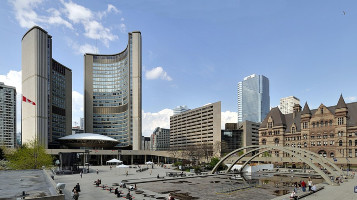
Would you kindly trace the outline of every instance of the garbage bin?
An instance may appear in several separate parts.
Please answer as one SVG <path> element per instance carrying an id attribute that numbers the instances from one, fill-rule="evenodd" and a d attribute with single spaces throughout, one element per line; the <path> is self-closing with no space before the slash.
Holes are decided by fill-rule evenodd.
<path id="1" fill-rule="evenodd" d="M 357 186 L 354 186 L 354 193 L 357 193 Z"/>

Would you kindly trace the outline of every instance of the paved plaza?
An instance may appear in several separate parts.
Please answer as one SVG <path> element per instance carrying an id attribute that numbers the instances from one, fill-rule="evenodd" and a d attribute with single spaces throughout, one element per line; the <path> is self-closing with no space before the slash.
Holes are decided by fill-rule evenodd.
<path id="1" fill-rule="evenodd" d="M 66 188 L 64 192 L 66 196 L 66 199 L 70 199 L 71 191 L 77 182 L 81 185 L 80 199 L 117 199 L 114 194 L 100 187 L 94 186 L 94 181 L 98 179 L 102 179 L 102 184 L 109 186 L 122 181 L 126 182 L 128 186 L 136 184 L 138 190 L 143 190 L 142 194 L 131 193 L 135 199 L 162 199 L 167 198 L 170 192 L 187 193 L 191 196 L 201 199 L 255 199 L 271 199 L 279 195 L 273 192 L 277 190 L 275 187 L 268 185 L 246 188 L 238 191 L 228 192 L 221 192 L 230 187 L 237 187 L 238 183 L 239 182 L 229 179 L 229 176 L 223 175 L 185 176 L 187 177 L 167 177 L 165 172 L 173 172 L 176 170 L 160 167 L 155 164 L 153 170 L 150 166 L 142 165 L 141 168 L 149 167 L 149 169 L 143 172 L 137 172 L 138 168 L 117 168 L 113 167 L 111 171 L 109 166 L 92 166 L 89 174 L 84 174 L 82 179 L 79 174 L 67 175 L 61 175 L 55 176 L 55 182 L 66 183 Z M 128 191 L 127 189 L 119 188 L 126 196 Z M 96 169 L 99 169 L 99 175 L 96 174 Z M 166 177 L 158 179 L 157 174 L 160 177 Z M 128 170 L 128 176 L 125 175 Z"/>
<path id="2" fill-rule="evenodd" d="M 352 178 L 354 179 L 348 179 L 346 183 L 346 181 L 340 184 L 340 186 L 333 186 L 323 183 L 317 184 L 317 188 L 324 186 L 323 187 L 325 188 L 313 194 L 303 198 L 301 199 L 308 200 L 337 200 L 335 199 L 342 200 L 356 200 L 357 198 L 357 193 L 354 193 L 354 186 L 357 186 L 357 177 Z M 273 200 L 290 200 L 290 194 L 278 197 Z M 302 191 L 298 191 L 297 194 L 298 196 L 304 193 Z"/>
<path id="3" fill-rule="evenodd" d="M 22 197 L 22 192 L 24 191 L 27 197 L 35 197 L 50 196 L 56 194 L 55 189 L 48 180 L 47 175 L 41 170 L 4 170 L 0 172 L 0 199 L 6 199 L 8 198 L 12 199 Z"/>
<path id="4" fill-rule="evenodd" d="M 111 170 L 109 166 L 91 166 L 90 173 L 86 174 L 81 178 L 79 174 L 67 175 L 59 175 L 55 176 L 55 183 L 66 183 L 66 187 L 64 191 L 67 199 L 71 199 L 71 191 L 78 182 L 81 186 L 80 199 L 86 199 L 90 200 L 99 199 L 118 199 L 114 194 L 100 187 L 94 185 L 94 180 L 101 179 L 103 185 L 116 188 L 113 184 L 123 181 L 127 182 L 127 187 L 136 184 L 137 189 L 144 192 L 141 194 L 136 194 L 133 190 L 131 193 L 134 200 L 151 199 L 163 199 L 167 198 L 170 192 L 187 193 L 191 196 L 201 199 L 263 199 L 289 200 L 289 194 L 276 197 L 282 193 L 277 194 L 277 188 L 270 184 L 265 184 L 228 193 L 222 191 L 229 186 L 236 184 L 225 175 L 185 176 L 187 177 L 167 177 L 165 172 L 174 172 L 175 170 L 154 165 L 153 169 L 149 166 L 141 164 L 141 168 L 150 167 L 147 171 L 137 172 L 138 168 L 115 168 L 115 165 Z M 354 193 L 353 188 L 357 183 L 357 179 L 355 178 L 343 183 L 339 186 L 331 186 L 321 183 L 317 187 L 324 186 L 325 189 L 302 199 L 319 199 L 323 200 L 334 199 L 357 199 L 357 193 Z M 119 198 L 123 200 L 129 189 L 118 188 L 125 194 Z M 284 191 L 290 193 L 293 189 L 287 186 Z M 165 178 L 157 179 L 158 175 Z M 96 174 L 96 169 L 99 169 L 99 174 Z M 303 192 L 299 191 L 298 195 Z"/>

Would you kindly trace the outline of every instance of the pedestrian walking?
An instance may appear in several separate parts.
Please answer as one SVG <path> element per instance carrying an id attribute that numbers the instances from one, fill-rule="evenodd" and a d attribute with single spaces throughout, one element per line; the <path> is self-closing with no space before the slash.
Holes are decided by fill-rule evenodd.
<path id="1" fill-rule="evenodd" d="M 128 171 L 126 171 L 126 176 L 128 176 Z"/>
<path id="2" fill-rule="evenodd" d="M 80 175 L 81 179 L 82 178 L 82 174 L 83 174 L 81 170 Z"/>
<path id="3" fill-rule="evenodd" d="M 306 190 L 306 182 L 305 184 L 304 179 L 301 183 L 302 191 L 305 192 Z"/>
<path id="4" fill-rule="evenodd" d="M 99 174 L 99 170 L 97 169 L 96 168 L 96 173 Z"/>
<path id="5" fill-rule="evenodd" d="M 312 181 L 310 177 L 309 178 L 308 182 L 309 190 L 310 191 L 311 191 L 312 183 Z"/>

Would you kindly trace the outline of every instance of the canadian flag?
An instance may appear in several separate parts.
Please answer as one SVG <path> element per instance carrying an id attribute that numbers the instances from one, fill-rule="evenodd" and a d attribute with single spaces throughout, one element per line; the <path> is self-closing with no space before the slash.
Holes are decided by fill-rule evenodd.
<path id="1" fill-rule="evenodd" d="M 22 101 L 27 102 L 33 105 L 35 105 L 37 104 L 24 96 L 22 96 Z"/>

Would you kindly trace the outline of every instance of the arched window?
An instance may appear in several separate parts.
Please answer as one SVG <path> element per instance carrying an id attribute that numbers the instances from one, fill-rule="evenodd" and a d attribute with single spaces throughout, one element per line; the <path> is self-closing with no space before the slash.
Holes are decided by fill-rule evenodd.
<path id="1" fill-rule="evenodd" d="M 324 122 L 322 121 L 320 123 L 322 128 L 324 126 Z"/>
<path id="2" fill-rule="evenodd" d="M 355 140 L 355 146 L 357 146 L 357 140 Z"/>
<path id="3" fill-rule="evenodd" d="M 275 146 L 279 146 L 279 139 L 277 138 L 274 139 Z"/>
<path id="4" fill-rule="evenodd" d="M 343 136 L 343 131 L 338 131 L 338 136 L 341 137 Z"/>
<path id="5" fill-rule="evenodd" d="M 325 150 L 320 150 L 318 153 L 320 156 L 325 157 L 327 156 L 327 154 Z"/>
<path id="6" fill-rule="evenodd" d="M 339 146 L 342 146 L 342 140 L 339 140 Z"/>
<path id="7" fill-rule="evenodd" d="M 331 159 L 332 158 L 334 158 L 334 153 L 332 151 L 330 154 Z"/>
<path id="8" fill-rule="evenodd" d="M 329 121 L 329 126 L 332 126 L 332 120 Z"/>
<path id="9" fill-rule="evenodd" d="M 349 146 L 352 146 L 352 140 L 349 140 Z"/>
<path id="10" fill-rule="evenodd" d="M 304 146 L 305 147 L 307 147 L 307 143 L 305 141 Z"/>
<path id="11" fill-rule="evenodd" d="M 263 139 L 262 141 L 262 145 L 266 145 L 266 139 Z"/>
<path id="12" fill-rule="evenodd" d="M 292 126 L 291 131 L 293 135 L 296 131 L 296 128 L 294 127 L 293 128 Z"/>
<path id="13" fill-rule="evenodd" d="M 313 127 L 314 129 L 315 127 L 315 122 L 312 123 Z"/>

